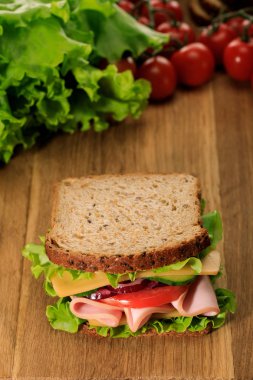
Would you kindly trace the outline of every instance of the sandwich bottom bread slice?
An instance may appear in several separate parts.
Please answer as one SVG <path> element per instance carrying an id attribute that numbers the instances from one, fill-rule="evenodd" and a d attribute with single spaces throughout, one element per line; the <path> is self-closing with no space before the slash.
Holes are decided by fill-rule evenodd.
<path id="1" fill-rule="evenodd" d="M 51 226 L 45 237 L 40 237 L 41 244 L 27 244 L 23 250 L 23 256 L 32 262 L 32 272 L 36 279 L 44 274 L 44 289 L 49 296 L 60 298 L 54 305 L 47 306 L 46 315 L 53 328 L 73 333 L 80 332 L 93 336 L 124 338 L 135 336 L 151 336 L 155 334 L 201 336 L 223 325 L 228 312 L 234 312 L 236 307 L 234 295 L 230 290 L 218 288 L 214 289 L 216 279 L 221 276 L 220 254 L 216 249 L 217 244 L 222 238 L 222 225 L 220 214 L 216 211 L 204 214 L 204 202 L 201 198 L 200 186 L 196 177 L 184 174 L 130 174 L 126 175 L 95 176 L 62 180 L 55 188 Z"/>

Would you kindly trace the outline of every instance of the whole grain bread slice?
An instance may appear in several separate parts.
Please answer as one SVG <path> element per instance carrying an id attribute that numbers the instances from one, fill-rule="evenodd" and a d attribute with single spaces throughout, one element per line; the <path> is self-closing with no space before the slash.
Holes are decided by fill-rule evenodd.
<path id="1" fill-rule="evenodd" d="M 200 200 L 201 196 L 199 183 L 196 177 L 185 174 L 128 174 L 126 175 L 107 175 L 65 179 L 55 186 L 55 191 L 51 223 L 51 228 L 46 237 L 46 251 L 51 261 L 59 265 L 70 268 L 89 272 L 102 271 L 110 273 L 122 273 L 161 267 L 196 255 L 210 244 L 208 233 L 201 223 L 200 214 Z"/>
<path id="2" fill-rule="evenodd" d="M 208 324 L 206 328 L 201 331 L 197 331 L 193 332 L 188 330 L 185 331 L 180 333 L 175 331 L 171 331 L 163 333 L 157 333 L 156 329 L 151 329 L 142 334 L 132 337 L 135 338 L 145 337 L 160 336 L 166 336 L 185 337 L 185 336 L 190 337 L 200 337 L 208 334 L 213 331 L 212 330 L 212 325 Z M 82 324 L 80 329 L 79 332 L 86 335 L 96 338 L 101 338 L 101 339 L 110 337 L 109 336 L 109 332 L 106 337 L 100 335 L 96 332 L 95 328 L 92 329 L 88 328 L 88 324 Z"/>

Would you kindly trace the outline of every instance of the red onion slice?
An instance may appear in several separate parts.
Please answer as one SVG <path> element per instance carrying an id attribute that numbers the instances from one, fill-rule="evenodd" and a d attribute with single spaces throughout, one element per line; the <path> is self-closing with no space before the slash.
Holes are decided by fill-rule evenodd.
<path id="1" fill-rule="evenodd" d="M 145 289 L 151 289 L 158 286 L 164 286 L 164 284 L 161 284 L 155 281 L 150 281 L 146 279 L 138 279 L 132 282 L 124 282 L 119 284 L 117 288 L 114 288 L 110 286 L 103 287 L 86 297 L 93 300 L 98 300 L 107 298 L 120 294 L 125 294 L 139 291 Z"/>

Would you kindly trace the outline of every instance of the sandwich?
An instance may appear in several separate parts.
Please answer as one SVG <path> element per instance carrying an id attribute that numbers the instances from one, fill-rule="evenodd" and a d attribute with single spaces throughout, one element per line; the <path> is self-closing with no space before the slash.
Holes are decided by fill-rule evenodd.
<path id="1" fill-rule="evenodd" d="M 46 313 L 49 322 L 53 328 L 72 333 L 78 332 L 93 336 L 120 338 L 157 335 L 200 336 L 208 333 L 224 324 L 227 312 L 235 312 L 235 297 L 230 290 L 218 288 L 214 289 L 216 280 L 221 274 L 221 258 L 216 246 L 222 238 L 222 224 L 220 214 L 216 211 L 204 214 L 204 202 L 201 197 L 200 185 L 196 177 L 186 174 L 129 174 L 125 175 L 107 175 L 65 179 L 55 186 L 51 223 L 51 227 L 39 244 L 27 244 L 23 250 L 23 256 L 32 262 L 31 270 L 36 279 L 44 275 L 44 289 L 49 296 L 59 297 L 55 304 L 47 306 Z"/>

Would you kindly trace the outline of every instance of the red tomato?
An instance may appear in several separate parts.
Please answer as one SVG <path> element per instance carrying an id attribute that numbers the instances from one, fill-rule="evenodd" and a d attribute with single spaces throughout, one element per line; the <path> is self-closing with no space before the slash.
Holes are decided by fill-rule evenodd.
<path id="1" fill-rule="evenodd" d="M 137 20 L 138 22 L 144 25 L 149 26 L 150 22 L 148 18 L 144 16 L 140 16 Z"/>
<path id="2" fill-rule="evenodd" d="M 217 30 L 213 32 L 211 27 L 205 28 L 201 33 L 198 39 L 199 41 L 200 42 L 207 46 L 212 52 L 215 58 L 217 64 L 222 64 L 223 60 L 223 55 L 225 47 L 227 46 L 229 42 L 236 38 L 236 32 L 229 27 L 228 25 L 224 24 L 220 24 Z"/>
<path id="3" fill-rule="evenodd" d="M 253 74 L 252 72 L 251 81 L 251 85 L 253 91 Z"/>
<path id="4" fill-rule="evenodd" d="M 180 23 L 178 23 L 174 25 L 167 22 L 160 24 L 156 29 L 159 33 L 169 34 L 170 38 L 169 43 L 164 46 L 165 50 L 166 49 L 171 46 L 173 46 L 178 47 L 180 43 L 181 44 L 186 45 L 186 44 L 194 42 L 196 38 L 195 34 L 191 26 L 184 22 Z"/>
<path id="5" fill-rule="evenodd" d="M 200 43 L 193 43 L 184 47 L 172 55 L 171 61 L 176 71 L 179 82 L 186 85 L 191 86 L 198 86 L 203 84 L 210 80 L 214 72 L 215 64 L 214 58 L 209 48 L 204 45 Z"/>
<path id="6" fill-rule="evenodd" d="M 241 34 L 242 35 L 245 33 L 247 36 L 252 37 L 253 37 L 253 23 L 249 20 L 245 19 L 242 23 L 241 25 L 242 29 Z"/>
<path id="7" fill-rule="evenodd" d="M 146 60 L 140 67 L 138 71 L 138 77 L 148 80 L 151 84 L 152 89 L 151 93 L 150 98 L 154 100 L 161 100 L 173 94 L 176 88 L 177 81 L 176 78 L 176 74 L 174 68 L 169 60 L 164 57 L 157 55 L 159 56 L 152 57 Z"/>
<path id="8" fill-rule="evenodd" d="M 170 13 L 171 11 L 172 17 L 173 17 L 178 21 L 182 21 L 183 19 L 183 13 L 181 5 L 177 2 L 179 1 L 168 1 L 170 2 L 166 3 L 166 8 Z"/>
<path id="9" fill-rule="evenodd" d="M 169 20 L 174 19 L 178 21 L 182 21 L 183 17 L 183 13 L 180 4 L 176 1 L 163 2 L 162 0 L 151 0 L 151 7 L 153 8 L 154 12 L 154 18 L 155 26 L 157 26 L 164 22 L 168 21 Z M 150 18 L 149 9 L 145 3 L 142 7 L 141 11 L 142 15 L 143 16 L 149 19 Z"/>
<path id="10" fill-rule="evenodd" d="M 240 17 L 235 17 L 230 19 L 225 23 L 229 26 L 229 27 L 235 31 L 238 36 L 242 35 L 241 34 L 242 28 L 242 24 L 244 20 L 244 18 Z"/>
<path id="11" fill-rule="evenodd" d="M 250 80 L 253 70 L 253 39 L 247 42 L 242 41 L 239 37 L 229 43 L 226 48 L 224 52 L 224 65 L 228 74 L 234 79 L 239 81 L 243 81 Z"/>
<path id="12" fill-rule="evenodd" d="M 130 13 L 133 11 L 134 7 L 134 6 L 130 1 L 126 0 L 120 0 L 118 4 L 118 6 L 124 10 L 125 12 Z"/>
<path id="13" fill-rule="evenodd" d="M 186 291 L 188 287 L 186 286 L 162 286 L 164 287 L 159 287 L 152 289 L 142 290 L 131 293 L 121 294 L 110 297 L 99 301 L 100 302 L 108 304 L 114 306 L 133 308 L 154 307 L 164 305 L 172 302 L 178 299 L 180 295 Z"/>
<path id="14" fill-rule="evenodd" d="M 123 72 L 127 70 L 131 70 L 134 77 L 136 74 L 137 70 L 136 65 L 132 57 L 129 56 L 128 58 L 122 59 L 116 63 L 117 69 L 118 67 L 118 72 Z"/>

